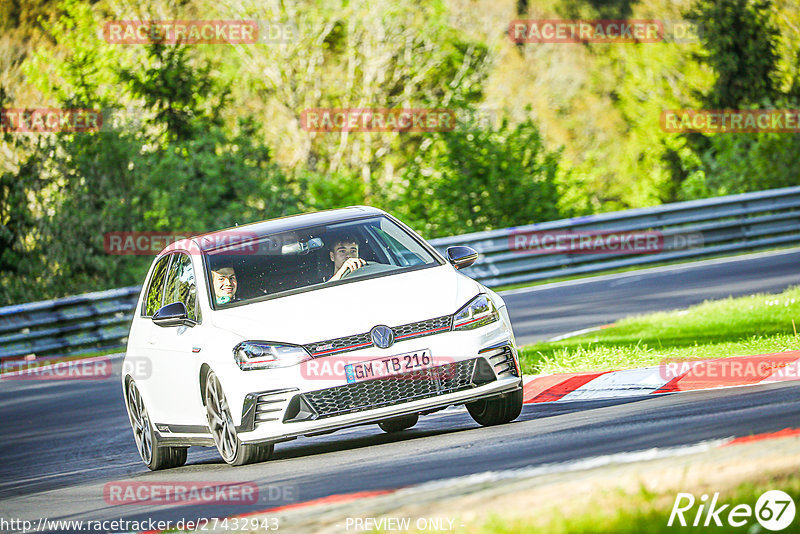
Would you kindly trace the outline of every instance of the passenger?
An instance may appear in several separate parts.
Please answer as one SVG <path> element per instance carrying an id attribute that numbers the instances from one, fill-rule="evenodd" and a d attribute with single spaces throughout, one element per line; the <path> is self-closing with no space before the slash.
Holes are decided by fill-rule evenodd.
<path id="1" fill-rule="evenodd" d="M 367 262 L 363 259 L 359 258 L 359 243 L 357 238 L 352 234 L 343 234 L 333 241 L 329 254 L 330 259 L 333 264 L 333 275 L 327 280 L 328 282 L 338 280 L 347 273 L 352 272 L 366 265 Z"/>
<path id="2" fill-rule="evenodd" d="M 235 272 L 231 263 L 224 262 L 212 269 L 212 281 L 215 297 L 215 301 L 217 305 L 222 305 L 236 300 L 236 293 L 238 285 Z"/>

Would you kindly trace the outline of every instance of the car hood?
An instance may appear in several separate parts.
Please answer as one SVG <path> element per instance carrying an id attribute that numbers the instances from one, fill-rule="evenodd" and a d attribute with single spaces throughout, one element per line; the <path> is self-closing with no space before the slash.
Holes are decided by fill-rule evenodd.
<path id="1" fill-rule="evenodd" d="M 216 327 L 230 331 L 244 338 L 298 344 L 304 344 L 367 332 L 373 327 L 380 324 L 395 326 L 452 314 L 481 291 L 482 286 L 473 280 L 455 271 L 448 265 L 333 286 L 213 312 L 212 321 Z"/>

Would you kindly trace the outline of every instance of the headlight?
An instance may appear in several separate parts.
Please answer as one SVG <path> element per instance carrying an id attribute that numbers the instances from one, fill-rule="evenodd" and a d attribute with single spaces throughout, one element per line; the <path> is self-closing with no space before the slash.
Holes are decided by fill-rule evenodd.
<path id="1" fill-rule="evenodd" d="M 236 345 L 233 350 L 234 357 L 241 370 L 253 370 L 286 367 L 298 364 L 310 358 L 309 354 L 303 348 L 298 346 L 257 341 L 245 341 Z"/>
<path id="2" fill-rule="evenodd" d="M 468 330 L 477 328 L 499 320 L 499 314 L 493 303 L 486 294 L 481 294 L 476 297 L 454 315 L 453 326 L 453 330 Z"/>

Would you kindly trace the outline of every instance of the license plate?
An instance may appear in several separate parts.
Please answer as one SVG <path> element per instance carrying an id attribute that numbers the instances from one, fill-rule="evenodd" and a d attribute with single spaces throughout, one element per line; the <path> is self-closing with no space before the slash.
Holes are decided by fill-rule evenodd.
<path id="1" fill-rule="evenodd" d="M 348 383 L 351 383 L 385 377 L 429 368 L 433 366 L 433 362 L 429 348 L 417 351 L 396 355 L 345 365 L 345 373 Z"/>

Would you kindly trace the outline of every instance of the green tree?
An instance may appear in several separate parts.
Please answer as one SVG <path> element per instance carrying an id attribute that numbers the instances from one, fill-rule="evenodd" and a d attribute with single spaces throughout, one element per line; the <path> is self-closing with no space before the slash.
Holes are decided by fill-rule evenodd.
<path id="1" fill-rule="evenodd" d="M 369 2 L 351 2 L 340 0 L 271 4 L 256 0 L 245 0 L 239 4 L 236 17 L 294 22 L 299 29 L 287 42 L 277 46 L 237 46 L 226 66 L 239 81 L 232 89 L 234 98 L 263 119 L 263 134 L 289 164 L 322 175 L 349 176 L 362 181 L 367 201 L 378 202 L 423 141 L 424 136 L 397 132 L 320 133 L 303 130 L 301 117 L 304 110 L 323 108 L 435 108 L 460 109 L 480 102 L 483 96 L 483 83 L 494 58 L 485 44 L 469 37 L 451 23 L 451 14 L 443 0 L 422 3 L 411 0 L 377 0 Z M 209 18 L 230 18 L 228 5 L 208 1 Z"/>
<path id="2" fill-rule="evenodd" d="M 117 71 L 120 80 L 126 83 L 133 98 L 142 98 L 145 108 L 155 112 L 154 123 L 165 125 L 167 138 L 181 141 L 191 138 L 197 130 L 220 124 L 219 114 L 224 106 L 229 91 L 228 87 L 221 86 L 211 75 L 212 67 L 207 61 L 198 66 L 193 65 L 189 47 L 185 45 L 167 45 L 157 42 L 146 46 L 147 53 L 134 65 L 120 67 Z"/>
<path id="3" fill-rule="evenodd" d="M 703 95 L 702 100 L 711 109 L 736 108 L 743 105 L 775 101 L 779 96 L 778 70 L 780 31 L 775 21 L 772 0 L 699 0 L 688 13 L 689 18 L 702 22 L 702 40 L 706 51 L 700 58 L 713 69 L 717 77 L 711 90 Z"/>
<path id="4" fill-rule="evenodd" d="M 557 209 L 559 196 L 557 181 L 560 153 L 546 150 L 537 127 L 529 118 L 513 127 L 504 119 L 497 129 L 458 130 L 429 135 L 423 143 L 423 148 L 404 173 L 402 184 L 403 190 L 393 210 L 429 237 L 434 237 L 513 226 L 556 219 L 564 215 Z"/>
<path id="5" fill-rule="evenodd" d="M 119 55 L 96 37 L 96 15 L 89 6 L 70 1 L 64 4 L 64 15 L 49 28 L 54 39 L 70 52 L 63 55 L 42 51 L 29 58 L 25 68 L 39 90 L 62 107 L 103 108 L 143 102 L 145 106 L 132 109 L 142 121 L 129 121 L 95 132 L 68 132 L 32 137 L 27 155 L 16 168 L 0 174 L 0 242 L 8 245 L 0 256 L 3 272 L 0 303 L 18 302 L 140 283 L 150 261 L 150 257 L 109 255 L 104 249 L 104 237 L 108 232 L 163 231 L 171 233 L 198 233 L 296 212 L 298 203 L 295 187 L 274 162 L 270 148 L 258 140 L 256 121 L 244 119 L 227 128 L 219 119 L 226 95 L 207 64 L 195 61 L 186 48 L 151 47 Z M 17 283 L 21 276 L 27 283 Z"/>
<path id="6" fill-rule="evenodd" d="M 782 38 L 771 0 L 698 0 L 689 15 L 705 23 L 702 38 L 706 52 L 700 58 L 713 69 L 716 79 L 710 90 L 700 97 L 708 109 L 750 109 L 795 108 L 800 104 L 798 62 L 782 67 L 780 51 Z M 748 133 L 686 134 L 683 138 L 694 153 L 688 165 L 675 165 L 675 172 L 681 175 L 680 196 L 687 199 L 747 192 L 800 184 L 799 160 L 800 133 Z M 780 83 L 787 68 L 790 85 Z"/>

